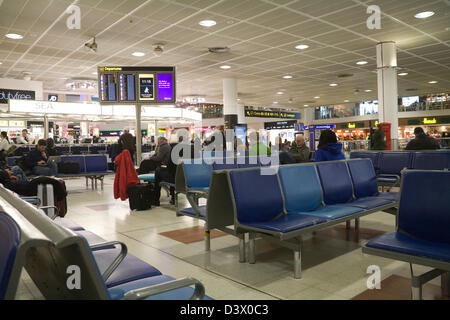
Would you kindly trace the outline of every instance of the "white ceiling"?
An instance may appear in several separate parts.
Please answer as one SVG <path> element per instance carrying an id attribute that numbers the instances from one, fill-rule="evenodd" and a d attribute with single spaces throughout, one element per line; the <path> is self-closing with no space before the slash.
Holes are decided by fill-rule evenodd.
<path id="1" fill-rule="evenodd" d="M 178 73 L 178 97 L 197 95 L 204 96 L 208 102 L 222 102 L 222 78 L 237 77 L 241 103 L 258 106 L 270 105 L 277 100 L 281 106 L 300 109 L 305 104 L 314 105 L 339 104 L 346 100 L 355 101 L 377 99 L 376 56 L 376 43 L 380 41 L 396 41 L 398 48 L 398 60 L 403 72 L 410 73 L 405 77 L 399 77 L 399 94 L 403 96 L 450 91 L 450 2 L 445 0 L 176 0 L 5 0 L 0 2 L 0 69 L 0 77 L 22 78 L 22 72 L 31 72 L 33 80 L 44 81 L 47 90 L 64 90 L 65 78 L 93 78 L 98 65 L 176 65 Z M 65 26 L 68 15 L 63 13 L 70 4 L 77 4 L 82 10 L 81 30 L 70 30 Z M 367 5 L 379 5 L 382 13 L 382 30 L 369 30 L 366 25 Z M 152 43 L 166 42 L 164 54 L 160 57 L 154 57 Z M 89 52 L 83 46 L 95 36 L 99 47 L 98 53 Z M 228 46 L 231 52 L 223 54 L 208 53 L 208 47 Z M 432 10 L 437 14 L 427 19 L 415 19 L 415 13 Z M 216 20 L 217 25 L 209 29 L 197 24 L 206 19 Z M 8 33 L 24 34 L 23 40 L 10 40 L 3 36 Z M 142 51 L 148 54 L 142 58 L 132 57 L 131 52 Z M 299 44 L 308 44 L 310 49 L 299 51 L 294 48 Z M 349 72 L 353 77 L 340 79 L 336 75 Z M 367 65 L 359 66 L 355 63 L 361 60 L 369 61 Z M 227 72 L 218 67 L 225 64 L 231 67 Z M 288 74 L 294 76 L 290 81 L 281 78 Z M 432 79 L 440 82 L 433 85 L 428 83 Z M 338 87 L 330 87 L 329 83 L 338 83 Z M 353 92 L 360 88 L 359 95 Z"/>

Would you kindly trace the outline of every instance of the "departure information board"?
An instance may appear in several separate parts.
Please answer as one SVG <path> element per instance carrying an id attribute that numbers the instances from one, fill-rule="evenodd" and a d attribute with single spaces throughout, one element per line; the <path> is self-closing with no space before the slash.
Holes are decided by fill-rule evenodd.
<path id="1" fill-rule="evenodd" d="M 174 104 L 176 101 L 176 71 L 175 67 L 98 67 L 99 81 L 99 95 L 101 104 L 128 104 L 132 103 L 151 104 Z"/>

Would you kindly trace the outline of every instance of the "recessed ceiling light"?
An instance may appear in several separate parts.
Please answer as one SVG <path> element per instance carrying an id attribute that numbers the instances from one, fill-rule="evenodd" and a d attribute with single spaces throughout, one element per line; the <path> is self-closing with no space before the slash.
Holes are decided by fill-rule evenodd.
<path id="1" fill-rule="evenodd" d="M 398 76 L 405 76 L 409 74 L 406 72 L 402 72 L 404 73 L 399 73 Z"/>
<path id="2" fill-rule="evenodd" d="M 295 48 L 298 50 L 304 50 L 310 47 L 308 46 L 310 45 L 306 45 L 302 44 L 303 45 L 297 45 Z"/>
<path id="3" fill-rule="evenodd" d="M 145 53 L 141 52 L 133 52 L 132 55 L 136 57 L 141 57 L 145 56 Z"/>
<path id="4" fill-rule="evenodd" d="M 306 104 L 305 106 L 304 104 L 304 107 L 308 107 L 310 106 Z"/>
<path id="5" fill-rule="evenodd" d="M 283 95 L 285 93 L 281 91 L 280 91 L 276 93 L 278 94 L 276 95 Z"/>
<path id="6" fill-rule="evenodd" d="M 200 21 L 199 24 L 204 27 L 211 27 L 216 25 L 217 24 L 216 21 L 212 20 L 202 20 L 204 21 Z"/>
<path id="7" fill-rule="evenodd" d="M 16 34 L 12 33 L 10 34 L 6 34 L 5 36 L 10 39 L 18 40 L 23 39 L 23 36 L 19 34 Z"/>
<path id="8" fill-rule="evenodd" d="M 415 15 L 414 16 L 414 17 L 419 19 L 423 19 L 433 16 L 435 13 L 432 11 L 424 11 L 426 12 L 421 12 Z"/>
<path id="9" fill-rule="evenodd" d="M 321 99 L 319 98 L 321 97 L 318 96 L 314 97 L 314 99 Z"/>
<path id="10" fill-rule="evenodd" d="M 0 66 L 1 65 L 4 63 L 0 62 Z"/>
<path id="11" fill-rule="evenodd" d="M 364 65 L 369 63 L 366 61 L 359 61 L 355 64 L 360 65 Z"/>
<path id="12" fill-rule="evenodd" d="M 334 83 L 328 85 L 331 87 L 335 87 L 339 85 L 335 83 Z"/>
<path id="13" fill-rule="evenodd" d="M 348 100 L 344 100 L 345 103 L 348 103 L 350 101 Z"/>
<path id="14" fill-rule="evenodd" d="M 370 89 L 366 90 L 364 91 L 366 92 L 372 92 L 372 90 Z"/>
<path id="15" fill-rule="evenodd" d="M 439 82 L 437 81 L 430 81 L 427 83 L 431 84 L 435 84 Z"/>
<path id="16" fill-rule="evenodd" d="M 226 70 L 230 69 L 231 67 L 232 66 L 224 65 L 220 67 L 221 69 Z"/>
<path id="17" fill-rule="evenodd" d="M 282 77 L 284 78 L 282 79 L 291 79 L 294 77 L 290 75 L 286 75 Z"/>
<path id="18" fill-rule="evenodd" d="M 274 104 L 278 104 L 277 100 L 276 102 L 275 100 Z"/>

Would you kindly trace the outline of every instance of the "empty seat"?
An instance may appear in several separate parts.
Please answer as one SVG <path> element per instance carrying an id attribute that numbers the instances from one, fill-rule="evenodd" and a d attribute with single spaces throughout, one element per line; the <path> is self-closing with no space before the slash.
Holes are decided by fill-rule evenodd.
<path id="1" fill-rule="evenodd" d="M 377 179 L 381 182 L 394 183 L 398 182 L 402 170 L 406 168 L 410 168 L 412 155 L 410 152 L 381 152 L 379 162 L 379 170 L 378 174 L 380 175 L 389 176 L 387 177 L 380 177 Z"/>
<path id="2" fill-rule="evenodd" d="M 87 156 L 85 157 L 86 171 L 88 173 L 104 173 L 108 172 L 108 165 L 106 156 L 102 155 L 97 155 L 99 156 Z"/>
<path id="3" fill-rule="evenodd" d="M 234 157 L 227 157 L 229 158 L 224 158 L 223 161 L 217 162 L 219 161 L 215 161 L 215 162 L 213 165 L 213 170 L 220 170 L 237 169 L 238 167 L 238 166 Z"/>
<path id="4" fill-rule="evenodd" d="M 237 160 L 237 164 L 239 168 L 252 168 L 259 167 L 261 166 L 257 156 L 251 156 L 249 157 L 238 157 Z"/>
<path id="5" fill-rule="evenodd" d="M 350 157 L 350 159 L 370 159 L 372 163 L 375 170 L 378 170 L 379 166 L 379 164 L 380 152 L 363 152 L 357 151 L 359 152 L 351 152 Z"/>
<path id="6" fill-rule="evenodd" d="M 13 267 L 20 242 L 21 233 L 19 228 L 12 218 L 0 211 L 0 300 L 4 299 L 8 288 L 10 277 L 13 271 Z"/>
<path id="7" fill-rule="evenodd" d="M 344 204 L 350 202 L 353 198 L 353 191 L 352 182 L 345 162 L 326 162 L 322 163 L 318 163 L 317 167 L 319 174 L 324 195 L 324 201 L 327 205 L 340 204 Z"/>
<path id="8" fill-rule="evenodd" d="M 363 211 L 362 209 L 348 206 L 330 206 L 322 207 L 323 198 L 319 178 L 315 166 L 311 164 L 299 165 L 282 167 L 278 170 L 285 200 L 285 207 L 287 212 L 306 214 L 310 214 L 319 217 L 330 220 L 338 219 L 350 215 Z"/>
<path id="9" fill-rule="evenodd" d="M 413 158 L 412 169 L 421 170 L 439 170 L 448 169 L 450 165 L 450 153 L 446 152 L 415 152 Z"/>
<path id="10" fill-rule="evenodd" d="M 184 162 L 183 164 L 187 188 L 197 190 L 206 191 L 208 190 L 212 174 L 212 165 L 209 165 L 204 162 L 198 164 L 194 162 Z"/>

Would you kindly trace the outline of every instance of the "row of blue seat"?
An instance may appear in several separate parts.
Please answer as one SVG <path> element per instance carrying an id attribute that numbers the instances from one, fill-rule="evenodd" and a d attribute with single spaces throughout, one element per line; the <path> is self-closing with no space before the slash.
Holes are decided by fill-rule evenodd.
<path id="1" fill-rule="evenodd" d="M 381 236 L 367 243 L 363 248 L 363 252 L 369 254 L 411 263 L 412 291 L 412 299 L 422 299 L 422 285 L 436 277 L 443 275 L 442 282 L 449 295 L 450 281 L 449 276 L 450 270 L 450 171 L 405 170 L 403 173 L 400 200 L 398 212 L 398 226 L 396 232 Z M 431 267 L 435 269 L 419 276 L 414 275 L 412 264 L 416 264 Z"/>
<path id="2" fill-rule="evenodd" d="M 352 152 L 350 156 L 351 159 L 360 158 L 367 158 L 371 160 L 377 173 L 380 177 L 380 182 L 396 182 L 403 169 L 426 170 L 442 170 L 450 168 L 450 152 L 446 151 L 426 152 L 379 152 L 367 151 L 365 152 L 359 151 L 357 152 Z"/>
<path id="3" fill-rule="evenodd" d="M 197 281 L 185 279 L 181 281 L 162 274 L 159 270 L 127 252 L 126 244 L 116 242 L 109 242 L 93 233 L 85 230 L 80 226 L 70 220 L 57 218 L 54 222 L 42 212 L 28 205 L 5 189 L 0 186 L 1 200 L 7 201 L 19 210 L 22 215 L 17 219 L 16 212 L 0 212 L 0 299 L 13 299 L 18 283 L 11 283 L 13 268 L 24 266 L 46 299 L 62 299 L 66 298 L 65 294 L 72 298 L 85 299 L 96 299 L 100 297 L 116 300 L 127 298 L 129 292 L 133 290 L 141 290 L 141 296 L 134 294 L 130 296 L 138 299 L 165 300 L 181 299 L 186 300 L 193 295 L 194 291 L 189 285 L 196 285 L 195 298 L 202 299 L 204 295 L 204 287 Z M 83 288 L 77 293 L 67 293 L 66 286 L 65 256 L 70 257 L 70 263 L 82 266 L 78 262 L 87 257 L 92 257 L 92 262 L 95 266 L 93 276 L 102 285 L 96 288 L 97 292 L 94 295 L 93 283 L 88 285 L 88 269 L 81 270 L 83 277 Z M 36 251 L 31 255 L 19 250 L 28 250 L 34 236 L 26 233 L 31 229 L 25 225 L 31 214 L 33 227 L 38 229 L 40 234 L 49 235 L 49 239 L 59 234 L 63 237 L 54 248 L 51 244 L 42 243 L 42 239 L 38 239 L 37 246 L 42 246 L 46 248 Z M 54 261 L 49 262 L 59 266 L 46 265 L 46 257 L 45 250 L 53 251 Z M 74 249 L 74 245 L 81 243 L 75 239 L 82 238 L 86 244 Z M 161 290 L 154 290 L 147 287 L 159 285 Z M 21 241 L 29 241 L 29 246 L 21 245 Z M 56 275 L 60 271 L 64 272 L 63 276 Z M 56 281 L 54 289 L 51 282 Z M 145 292 L 154 294 L 145 296 Z M 70 253 L 64 252 L 65 247 Z M 148 288 L 143 293 L 142 288 Z M 11 197 L 9 201 L 4 198 Z M 172 288 L 167 293 L 167 288 Z M 26 259 L 26 262 L 18 259 Z"/>

